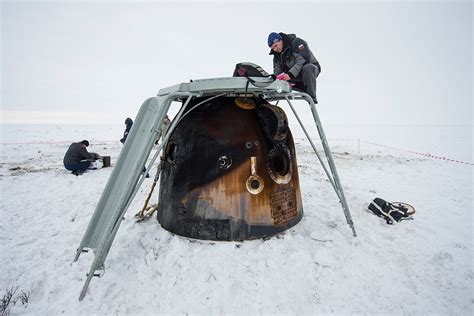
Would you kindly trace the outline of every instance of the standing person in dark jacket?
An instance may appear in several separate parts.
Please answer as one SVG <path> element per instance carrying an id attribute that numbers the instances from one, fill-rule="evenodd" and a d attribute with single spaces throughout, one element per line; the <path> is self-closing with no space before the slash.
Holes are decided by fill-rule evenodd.
<path id="1" fill-rule="evenodd" d="M 121 143 L 124 144 L 127 138 L 131 128 L 133 124 L 133 120 L 132 119 L 127 117 L 125 121 L 126 128 L 124 132 L 123 136 L 120 140 Z"/>
<path id="2" fill-rule="evenodd" d="M 64 157 L 63 162 L 66 169 L 72 171 L 72 175 L 73 174 L 77 176 L 85 172 L 91 164 L 92 160 L 100 159 L 100 155 L 96 153 L 89 153 L 86 148 L 89 146 L 89 142 L 87 140 L 83 140 L 83 141 L 71 144 L 68 149 Z"/>
<path id="3" fill-rule="evenodd" d="M 132 119 L 127 117 L 125 121 L 126 128 L 123 134 L 123 136 L 120 140 L 121 143 L 124 144 L 133 125 L 133 121 Z M 143 167 L 143 171 L 141 172 L 145 173 L 146 169 L 147 168 Z M 147 173 L 146 176 L 146 178 L 148 178 L 150 177 L 149 173 Z"/>
<path id="4" fill-rule="evenodd" d="M 278 79 L 288 81 L 293 84 L 295 89 L 303 91 L 311 96 L 315 103 L 317 103 L 316 92 L 316 79 L 320 73 L 321 69 L 320 65 L 307 44 L 304 40 L 299 38 L 294 34 L 277 33 L 273 32 L 268 35 L 268 45 L 271 49 L 269 54 L 273 56 L 273 61 L 274 73 Z"/>

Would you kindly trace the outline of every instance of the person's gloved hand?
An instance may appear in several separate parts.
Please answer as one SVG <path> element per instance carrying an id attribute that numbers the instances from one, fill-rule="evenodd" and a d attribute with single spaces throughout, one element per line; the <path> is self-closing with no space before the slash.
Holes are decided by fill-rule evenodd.
<path id="1" fill-rule="evenodd" d="M 94 153 L 95 159 L 97 160 L 98 159 L 102 159 L 102 158 L 98 153 Z"/>
<path id="2" fill-rule="evenodd" d="M 275 77 L 279 80 L 282 80 L 287 81 L 291 79 L 289 75 L 285 73 L 282 73 L 278 75 Z"/>

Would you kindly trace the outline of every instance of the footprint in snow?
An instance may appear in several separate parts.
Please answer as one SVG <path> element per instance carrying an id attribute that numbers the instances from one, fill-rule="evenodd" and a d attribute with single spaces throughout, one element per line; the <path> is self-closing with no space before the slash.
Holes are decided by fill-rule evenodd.
<path id="1" fill-rule="evenodd" d="M 435 255 L 433 259 L 434 262 L 444 266 L 444 265 L 449 263 L 453 261 L 453 257 L 450 253 L 444 252 L 440 252 L 436 254 Z"/>

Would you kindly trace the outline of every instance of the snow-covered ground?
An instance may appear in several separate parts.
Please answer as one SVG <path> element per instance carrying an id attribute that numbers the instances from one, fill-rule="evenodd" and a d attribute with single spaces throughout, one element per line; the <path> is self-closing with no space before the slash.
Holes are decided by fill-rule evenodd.
<path id="1" fill-rule="evenodd" d="M 360 150 L 357 141 L 329 141 L 358 234 L 354 239 L 333 190 L 307 141 L 297 139 L 297 154 L 305 214 L 303 220 L 290 230 L 270 239 L 239 242 L 215 242 L 194 240 L 174 235 L 161 228 L 155 218 L 139 223 L 134 223 L 133 216 L 142 206 L 153 180 L 147 179 L 129 208 L 105 263 L 106 271 L 102 278 L 94 278 L 83 301 L 79 303 L 78 298 L 93 257 L 92 253 L 84 253 L 76 263 L 71 263 L 112 168 L 89 171 L 78 178 L 62 168 L 62 157 L 71 141 L 91 140 L 89 150 L 111 156 L 113 165 L 122 147 L 118 141 L 124 127 L 18 126 L 2 126 L 0 183 L 1 187 L 0 246 L 1 291 L 16 285 L 21 290 L 30 292 L 29 303 L 12 305 L 12 314 L 54 315 L 63 314 L 240 314 L 390 313 L 471 315 L 473 311 L 473 194 L 472 165 L 449 162 L 362 143 Z M 390 226 L 383 220 L 365 211 L 365 206 L 375 197 L 411 203 L 416 209 L 415 219 Z M 446 155 L 472 162 L 472 137 L 450 139 L 447 133 L 438 143 L 450 144 L 462 142 Z M 394 147 L 402 146 L 378 132 L 379 139 L 367 139 Z M 422 144 L 421 152 L 430 149 L 426 142 L 411 143 L 406 139 L 404 148 L 413 149 Z M 327 138 L 345 136 L 327 128 Z M 461 148 L 460 158 L 456 157 L 455 148 Z M 440 155 L 444 148 L 432 147 Z M 351 132 L 351 140 L 359 137 Z"/>

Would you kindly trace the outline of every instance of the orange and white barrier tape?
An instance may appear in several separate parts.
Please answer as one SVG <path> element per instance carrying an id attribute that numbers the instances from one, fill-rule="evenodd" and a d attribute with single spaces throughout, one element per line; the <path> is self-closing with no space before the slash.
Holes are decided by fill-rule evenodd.
<path id="1" fill-rule="evenodd" d="M 431 153 L 426 153 L 415 151 L 385 145 L 367 141 L 363 140 L 361 140 L 362 142 L 373 145 L 381 147 L 384 147 L 401 151 L 403 151 L 423 156 L 431 158 L 452 162 L 469 165 L 474 165 L 474 163 L 462 161 L 461 160 L 451 159 L 444 156 L 440 156 L 429 154 Z"/>

